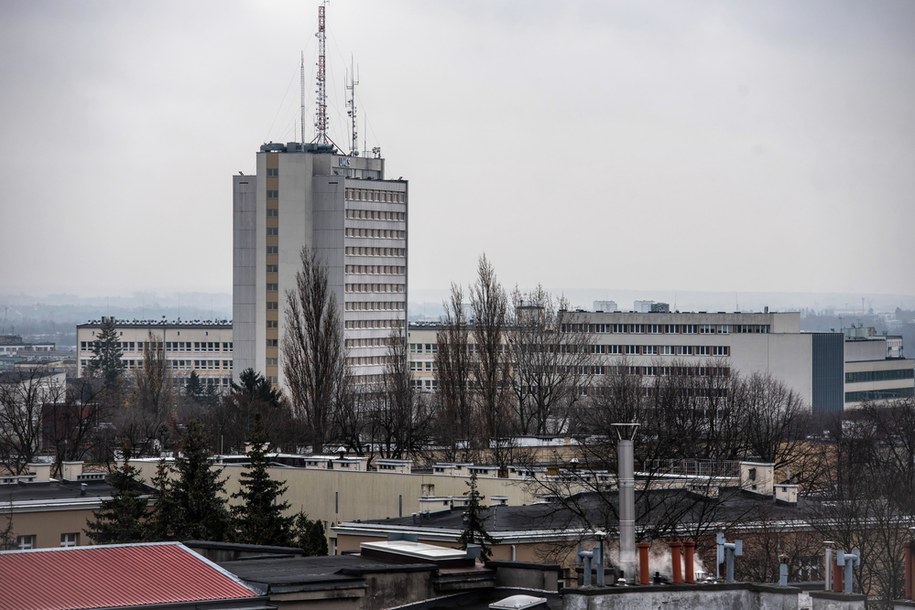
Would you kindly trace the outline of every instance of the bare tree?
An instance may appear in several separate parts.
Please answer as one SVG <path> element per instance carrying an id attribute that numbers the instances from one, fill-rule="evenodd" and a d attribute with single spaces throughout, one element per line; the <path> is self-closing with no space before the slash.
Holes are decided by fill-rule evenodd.
<path id="1" fill-rule="evenodd" d="M 429 441 L 431 429 L 431 413 L 426 407 L 426 403 L 414 392 L 409 374 L 406 338 L 402 329 L 395 329 L 389 337 L 388 350 L 388 366 L 382 382 L 376 406 L 371 415 L 371 437 L 380 457 L 399 459 L 415 456 Z"/>
<path id="2" fill-rule="evenodd" d="M 52 452 L 54 457 L 54 472 L 60 474 L 64 461 L 81 461 L 90 456 L 98 439 L 100 406 L 94 399 L 98 392 L 104 392 L 104 389 L 96 390 L 95 379 L 81 378 L 66 390 L 64 403 L 45 403 L 42 408 L 43 441 L 46 445 L 45 449 Z"/>
<path id="3" fill-rule="evenodd" d="M 435 365 L 438 377 L 438 422 L 437 426 L 439 439 L 445 446 L 448 459 L 469 459 L 475 451 L 470 446 L 479 444 L 471 385 L 470 327 L 464 309 L 463 292 L 460 286 L 452 283 L 449 301 L 444 303 L 445 312 L 437 339 L 438 350 L 435 354 Z"/>
<path id="4" fill-rule="evenodd" d="M 126 405 L 115 415 L 114 419 L 120 442 L 120 449 L 128 456 L 158 455 L 174 438 L 177 427 L 176 407 L 171 373 L 165 353 L 163 342 L 150 333 L 143 347 L 142 367 L 134 372 L 134 386 Z"/>
<path id="5" fill-rule="evenodd" d="M 892 601 L 901 596 L 903 585 L 903 547 L 910 538 L 909 528 L 915 524 L 915 500 L 913 496 L 913 460 L 915 456 L 915 400 L 907 399 L 889 403 L 867 403 L 857 410 L 833 421 L 828 433 L 835 445 L 834 459 L 827 461 L 826 477 L 813 522 L 823 537 L 836 541 L 837 545 L 847 550 L 858 546 L 862 554 L 860 565 L 855 569 L 856 584 L 869 599 L 868 607 L 893 608 Z"/>
<path id="6" fill-rule="evenodd" d="M 520 433 L 541 435 L 558 433 L 567 429 L 572 411 L 582 397 L 591 378 L 591 347 L 586 333 L 575 332 L 562 325 L 567 303 L 561 300 L 557 306 L 550 294 L 538 285 L 536 289 L 524 297 L 517 288 L 512 295 L 514 314 L 508 333 L 511 363 L 513 368 L 512 386 L 515 396 L 514 408 Z"/>
<path id="7" fill-rule="evenodd" d="M 286 293 L 285 330 L 282 346 L 283 371 L 290 394 L 293 409 L 304 421 L 315 452 L 319 454 L 330 437 L 335 407 L 339 397 L 338 392 L 346 378 L 346 368 L 342 326 L 335 297 L 329 286 L 327 272 L 314 251 L 304 247 L 300 254 L 301 268 L 296 275 L 296 287 Z"/>
<path id="8" fill-rule="evenodd" d="M 799 395 L 769 374 L 754 373 L 749 377 L 744 379 L 740 387 L 735 389 L 743 403 L 743 415 L 745 419 L 745 438 L 749 451 L 765 462 L 773 463 L 778 468 L 790 465 L 796 443 L 800 440 L 800 433 L 804 426 L 804 416 L 806 407 Z"/>
<path id="9" fill-rule="evenodd" d="M 66 390 L 53 376 L 37 368 L 0 374 L 0 463 L 10 472 L 16 476 L 25 472 L 39 450 L 42 434 L 42 408 L 44 404 L 62 402 Z"/>
<path id="10" fill-rule="evenodd" d="M 489 441 L 492 456 L 498 466 L 506 466 L 510 458 L 511 448 L 505 445 L 505 439 L 516 433 L 517 429 L 510 406 L 511 400 L 511 364 L 507 342 L 508 321 L 508 299 L 504 289 L 497 279 L 494 268 L 484 254 L 479 259 L 476 282 L 470 288 L 470 305 L 473 316 L 473 379 L 477 397 L 484 439 Z"/>
<path id="11" fill-rule="evenodd" d="M 617 467 L 617 440 L 613 423 L 640 423 L 634 447 L 636 464 L 639 475 L 636 490 L 636 520 L 641 526 L 638 534 L 646 539 L 685 535 L 703 536 L 725 519 L 725 502 L 735 491 L 720 490 L 712 477 L 723 475 L 735 476 L 736 440 L 740 433 L 740 420 L 728 414 L 729 405 L 708 393 L 726 394 L 728 376 L 716 381 L 701 378 L 694 368 L 678 362 L 667 366 L 641 366 L 622 358 L 605 369 L 591 390 L 587 407 L 580 410 L 576 425 L 579 454 L 575 461 L 563 465 L 559 476 L 538 478 L 535 484 L 546 494 L 555 497 L 558 505 L 568 509 L 568 514 L 593 528 L 615 530 L 619 518 L 616 486 L 594 473 L 615 471 Z M 659 482 L 670 473 L 697 475 L 689 491 L 669 490 Z M 703 367 L 707 375 L 714 365 Z"/>

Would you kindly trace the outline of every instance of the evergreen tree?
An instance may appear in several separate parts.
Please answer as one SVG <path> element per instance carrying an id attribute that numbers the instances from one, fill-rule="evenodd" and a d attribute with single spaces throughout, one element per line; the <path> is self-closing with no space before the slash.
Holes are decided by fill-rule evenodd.
<path id="1" fill-rule="evenodd" d="M 328 549 L 326 536 L 323 524 L 320 520 L 310 520 L 305 512 L 300 512 L 295 516 L 294 526 L 295 546 L 302 548 L 307 556 L 322 556 L 328 554 Z"/>
<path id="2" fill-rule="evenodd" d="M 112 317 L 102 317 L 99 332 L 92 346 L 93 355 L 89 363 L 88 370 L 91 375 L 101 377 L 105 389 L 111 391 L 118 390 L 124 366 L 120 344 L 120 337 L 116 328 L 116 320 Z"/>
<path id="3" fill-rule="evenodd" d="M 291 543 L 293 518 L 284 515 L 290 504 L 281 499 L 286 490 L 286 485 L 272 479 L 268 471 L 267 453 L 269 445 L 263 427 L 260 415 L 256 414 L 254 424 L 254 429 L 247 455 L 249 462 L 245 470 L 240 476 L 240 490 L 232 495 L 233 500 L 242 500 L 239 504 L 232 507 L 237 536 L 237 542 L 255 544 L 285 546 Z"/>
<path id="4" fill-rule="evenodd" d="M 176 537 L 174 528 L 178 520 L 178 509 L 173 492 L 171 477 L 173 470 L 163 458 L 158 464 L 156 474 L 152 482 L 155 489 L 153 494 L 154 502 L 147 522 L 148 526 L 148 538 L 153 541 L 159 541 L 174 540 Z"/>
<path id="5" fill-rule="evenodd" d="M 480 494 L 477 488 L 477 476 L 476 471 L 472 471 L 470 480 L 467 484 L 470 489 L 464 495 L 469 498 L 465 512 L 466 521 L 464 530 L 458 539 L 463 549 L 467 548 L 468 544 L 478 544 L 481 548 L 481 554 L 485 561 L 492 555 L 489 546 L 496 542 L 485 529 L 485 518 L 482 514 L 483 509 L 482 502 L 485 497 Z"/>
<path id="6" fill-rule="evenodd" d="M 93 519 L 87 521 L 85 532 L 95 544 L 127 543 L 144 541 L 147 535 L 146 522 L 149 510 L 148 501 L 138 477 L 138 471 L 125 461 L 124 465 L 109 476 L 109 482 L 114 489 L 111 499 L 103 500 L 98 510 L 93 513 Z"/>
<path id="7" fill-rule="evenodd" d="M 205 387 L 196 371 L 197 370 L 192 370 L 185 385 L 185 394 L 189 397 L 198 402 L 201 402 L 205 393 Z"/>
<path id="8" fill-rule="evenodd" d="M 163 489 L 163 499 L 166 503 L 164 514 L 166 521 L 160 524 L 172 539 L 223 541 L 229 539 L 231 531 L 231 517 L 226 505 L 224 485 L 225 480 L 220 478 L 223 469 L 211 469 L 208 460 L 209 454 L 207 440 L 201 427 L 195 422 L 190 422 L 185 435 L 183 451 L 175 461 L 175 477 Z"/>

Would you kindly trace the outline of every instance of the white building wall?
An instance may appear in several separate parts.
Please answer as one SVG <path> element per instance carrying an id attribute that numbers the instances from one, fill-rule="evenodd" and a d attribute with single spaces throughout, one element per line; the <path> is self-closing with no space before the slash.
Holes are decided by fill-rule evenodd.
<path id="1" fill-rule="evenodd" d="M 257 359 L 256 344 L 256 332 L 258 300 L 256 292 L 258 267 L 257 232 L 258 204 L 257 197 L 257 177 L 248 175 L 233 176 L 233 315 L 234 357 L 236 376 L 242 371 L 248 368 L 263 370 Z"/>
<path id="2" fill-rule="evenodd" d="M 228 387 L 233 375 L 234 358 L 232 326 L 226 323 L 198 324 L 165 323 L 146 324 L 126 322 L 117 326 L 122 350 L 121 360 L 125 363 L 125 372 L 131 374 L 141 369 L 143 358 L 143 346 L 151 337 L 164 343 L 165 357 L 169 363 L 172 376 L 178 387 L 195 371 L 203 383 L 216 386 L 224 390 Z M 82 376 L 93 356 L 92 347 L 100 329 L 98 325 L 84 324 L 77 327 L 78 376 Z"/>

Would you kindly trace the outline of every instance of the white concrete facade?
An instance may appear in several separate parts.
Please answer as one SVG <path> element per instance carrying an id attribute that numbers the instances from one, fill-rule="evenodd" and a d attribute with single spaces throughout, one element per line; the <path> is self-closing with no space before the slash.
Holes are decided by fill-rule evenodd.
<path id="1" fill-rule="evenodd" d="M 248 368 L 256 369 L 283 388 L 282 346 L 287 291 L 294 289 L 302 247 L 312 248 L 326 268 L 342 322 L 348 362 L 358 381 L 369 383 L 378 379 L 386 370 L 389 336 L 406 324 L 408 182 L 401 180 L 384 180 L 384 159 L 338 155 L 328 147 L 293 143 L 264 145 L 257 155 L 257 174 L 233 176 L 234 218 L 233 295 L 233 320 L 236 343 L 236 375 Z"/>
<path id="2" fill-rule="evenodd" d="M 815 379 L 814 334 L 800 332 L 800 316 L 798 312 L 776 313 L 689 313 L 685 312 L 661 313 L 567 311 L 562 313 L 562 331 L 586 334 L 591 347 L 590 365 L 596 382 L 621 362 L 643 375 L 651 376 L 668 374 L 672 365 L 695 368 L 698 375 L 715 374 L 711 367 L 747 375 L 758 372 L 771 374 L 797 393 L 806 404 L 815 408 Z M 410 367 L 414 388 L 433 391 L 436 387 L 435 357 L 438 327 L 434 325 L 411 325 L 408 334 Z M 839 346 L 833 373 L 836 400 L 841 400 L 841 348 Z M 831 405 L 831 411 L 842 406 Z"/>
<path id="3" fill-rule="evenodd" d="M 118 321 L 116 329 L 120 336 L 121 359 L 128 374 L 142 369 L 144 344 L 151 340 L 161 341 L 176 385 L 183 386 L 192 371 L 196 372 L 203 384 L 213 386 L 222 391 L 227 389 L 232 379 L 233 361 L 233 339 L 232 326 L 227 322 L 200 323 L 125 321 Z M 77 325 L 77 372 L 81 377 L 93 356 L 92 349 L 96 338 L 100 331 L 100 324 L 95 322 Z"/>

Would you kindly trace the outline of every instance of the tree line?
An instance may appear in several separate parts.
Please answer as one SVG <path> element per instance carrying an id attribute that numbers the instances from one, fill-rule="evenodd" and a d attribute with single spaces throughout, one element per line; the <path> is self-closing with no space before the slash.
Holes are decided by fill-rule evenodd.
<path id="1" fill-rule="evenodd" d="M 260 417 L 256 416 L 247 456 L 248 461 L 240 479 L 240 490 L 227 498 L 221 468 L 212 467 L 209 460 L 210 452 L 205 432 L 198 423 L 190 423 L 181 443 L 181 451 L 173 464 L 161 460 L 151 490 L 141 482 L 136 468 L 130 465 L 129 457 L 108 477 L 113 489 L 112 497 L 104 501 L 87 524 L 86 534 L 97 544 L 174 540 L 203 540 L 279 546 L 300 547 L 309 555 L 323 555 L 328 551 L 322 522 L 310 520 L 304 512 L 289 516 L 289 503 L 284 500 L 286 485 L 272 479 L 269 473 L 269 445 Z"/>

